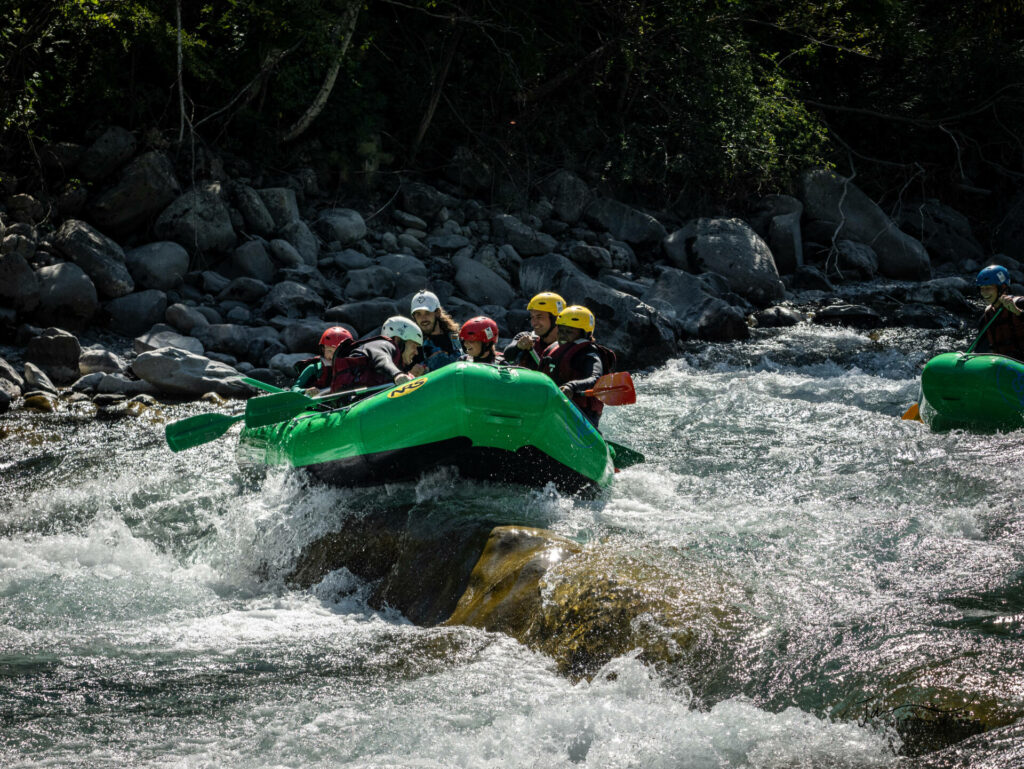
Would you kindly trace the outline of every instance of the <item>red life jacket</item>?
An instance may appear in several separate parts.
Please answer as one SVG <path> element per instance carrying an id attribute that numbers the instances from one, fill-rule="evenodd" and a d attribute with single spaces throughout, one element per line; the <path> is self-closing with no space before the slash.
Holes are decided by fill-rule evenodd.
<path id="1" fill-rule="evenodd" d="M 361 340 L 347 349 L 345 357 L 339 357 L 336 352 L 332 374 L 331 391 L 336 392 L 357 387 L 369 387 L 392 383 L 392 378 L 380 374 L 374 369 L 369 358 L 365 355 L 355 355 L 351 354 L 370 341 L 386 340 L 393 347 L 392 358 L 397 368 L 402 368 L 402 352 L 389 337 L 378 336 L 369 339 Z"/>
<path id="2" fill-rule="evenodd" d="M 615 368 L 615 353 L 590 339 L 583 342 L 566 345 L 555 343 L 548 347 L 541 363 L 541 370 L 553 378 L 556 384 L 560 386 L 579 377 L 572 364 L 576 356 L 587 350 L 596 349 L 601 359 L 603 368 L 602 375 L 609 373 Z M 571 397 L 574 404 L 584 412 L 588 411 L 600 416 L 605 405 L 598 399 L 581 393 Z"/>
<path id="3" fill-rule="evenodd" d="M 340 358 L 350 354 L 357 343 L 354 339 L 344 340 L 337 348 L 330 367 L 325 363 L 322 356 L 307 359 L 300 361 L 295 364 L 296 373 L 300 374 L 310 365 L 317 365 L 317 373 L 316 378 L 307 384 L 308 387 L 315 387 L 321 390 L 333 386 L 337 364 Z"/>

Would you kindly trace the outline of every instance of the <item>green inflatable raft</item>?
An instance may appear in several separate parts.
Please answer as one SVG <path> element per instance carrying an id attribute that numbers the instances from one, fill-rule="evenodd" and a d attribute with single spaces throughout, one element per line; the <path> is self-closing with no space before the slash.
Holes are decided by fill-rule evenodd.
<path id="1" fill-rule="evenodd" d="M 462 476 L 538 486 L 552 482 L 560 489 L 570 491 L 610 485 L 614 472 L 613 451 L 603 437 L 546 375 L 525 369 L 467 362 L 458 362 L 340 409 L 304 412 L 284 422 L 260 427 L 245 427 L 240 434 L 237 453 L 241 465 L 289 465 L 304 469 L 321 482 L 343 486 L 364 485 L 415 478 L 425 471 L 442 466 L 456 466 Z"/>
<path id="2" fill-rule="evenodd" d="M 933 429 L 940 430 L 959 428 L 987 430 L 1012 430 L 1024 426 L 1024 363 L 1005 356 L 989 354 L 946 353 L 932 358 L 924 367 L 921 380 L 921 416 Z"/>

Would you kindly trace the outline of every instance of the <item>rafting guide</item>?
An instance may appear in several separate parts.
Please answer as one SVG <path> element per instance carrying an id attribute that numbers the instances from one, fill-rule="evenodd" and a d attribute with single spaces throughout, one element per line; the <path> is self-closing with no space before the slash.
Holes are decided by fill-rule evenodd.
<path id="1" fill-rule="evenodd" d="M 529 313 L 529 321 L 532 331 L 524 331 L 516 334 L 512 343 L 504 350 L 504 357 L 511 363 L 529 368 L 536 369 L 545 350 L 557 341 L 557 330 L 556 323 L 558 316 L 566 306 L 565 300 L 558 294 L 551 292 L 543 292 L 534 296 L 526 306 Z"/>
<path id="2" fill-rule="evenodd" d="M 983 336 L 991 352 L 1024 361 L 1024 297 L 1009 295 L 1010 273 L 1003 265 L 993 264 L 983 269 L 978 273 L 975 282 L 986 305 L 980 324 L 984 330 Z"/>

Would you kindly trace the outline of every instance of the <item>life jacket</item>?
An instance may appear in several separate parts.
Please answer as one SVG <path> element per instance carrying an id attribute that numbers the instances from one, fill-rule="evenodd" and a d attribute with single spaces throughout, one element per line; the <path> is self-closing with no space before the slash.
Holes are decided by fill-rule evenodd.
<path id="1" fill-rule="evenodd" d="M 497 365 L 506 364 L 505 356 L 495 346 L 492 342 L 491 347 L 488 351 L 487 354 L 480 358 L 474 358 L 467 353 L 463 355 L 460 359 L 464 361 L 473 362 L 477 362 Z"/>
<path id="2" fill-rule="evenodd" d="M 314 387 L 321 390 L 332 386 L 335 375 L 335 365 L 327 366 L 321 355 L 311 358 L 302 360 L 297 362 L 294 367 L 297 375 L 301 374 L 309 365 L 317 365 L 317 377 L 305 386 Z M 357 343 L 354 339 L 343 340 L 336 350 L 331 364 L 337 364 L 339 358 L 349 355 Z"/>
<path id="3" fill-rule="evenodd" d="M 1024 314 L 1016 315 L 1005 309 L 1000 315 L 987 329 L 985 333 L 986 338 L 993 353 L 1024 361 Z M 981 324 L 988 324 L 995 312 L 994 307 L 988 306 L 983 314 Z M 1020 297 L 1011 297 L 1019 307 Z"/>
<path id="4" fill-rule="evenodd" d="M 540 370 L 552 377 L 556 384 L 560 386 L 579 377 L 573 366 L 574 359 L 585 351 L 596 349 L 602 362 L 602 376 L 615 370 L 616 356 L 613 351 L 591 340 L 582 342 L 565 345 L 554 343 L 547 348 L 541 362 Z M 583 413 L 590 412 L 600 417 L 605 404 L 593 396 L 586 396 L 581 393 L 573 396 L 571 400 Z"/>
<path id="5" fill-rule="evenodd" d="M 382 336 L 378 336 L 356 342 L 346 349 L 344 356 L 335 355 L 330 385 L 332 392 L 336 392 L 357 387 L 369 387 L 391 383 L 391 378 L 381 375 L 373 368 L 370 358 L 363 354 L 356 355 L 360 348 L 373 341 L 382 340 L 387 341 L 393 349 L 392 358 L 397 367 L 402 368 L 402 353 L 390 338 Z"/>

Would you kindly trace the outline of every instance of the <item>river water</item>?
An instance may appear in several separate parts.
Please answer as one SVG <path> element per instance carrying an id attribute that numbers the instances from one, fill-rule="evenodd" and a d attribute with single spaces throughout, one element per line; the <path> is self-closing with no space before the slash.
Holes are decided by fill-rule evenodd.
<path id="1" fill-rule="evenodd" d="M 543 491 L 493 489 L 438 472 L 418 482 L 361 491 L 307 487 L 295 474 L 274 471 L 258 482 L 241 474 L 233 460 L 233 435 L 176 456 L 165 449 L 161 423 L 147 416 L 104 423 L 66 409 L 55 416 L 15 412 L 0 419 L 0 767 L 758 767 L 1007 767 L 1023 765 L 1024 641 L 1024 435 L 937 434 L 897 416 L 916 399 L 919 365 L 933 352 L 964 347 L 966 340 L 929 332 L 867 332 L 801 326 L 758 333 L 746 344 L 696 346 L 679 359 L 637 377 L 639 404 L 606 411 L 602 426 L 609 437 L 643 451 L 649 462 L 623 471 L 605 497 L 583 501 Z M 366 587 L 342 569 L 306 592 L 283 584 L 303 545 L 374 505 L 412 504 L 411 516 L 484 506 L 516 523 L 545 526 L 593 547 L 615 548 L 677 572 L 712 574 L 741 598 L 728 609 L 744 617 L 722 653 L 699 675 L 645 666 L 633 653 L 616 659 L 589 682 L 560 678 L 550 660 L 501 635 L 465 628 L 420 628 L 395 613 L 367 608 Z M 901 727 L 909 719 L 931 724 L 924 739 Z M 958 707 L 967 717 L 934 722 L 939 710 Z M 171 420 L 207 407 L 165 408 Z M 990 731 L 972 737 L 982 720 Z"/>

